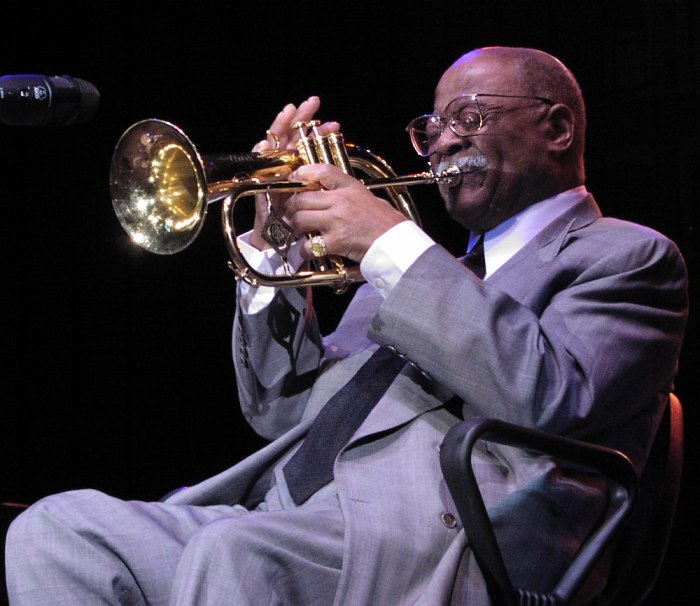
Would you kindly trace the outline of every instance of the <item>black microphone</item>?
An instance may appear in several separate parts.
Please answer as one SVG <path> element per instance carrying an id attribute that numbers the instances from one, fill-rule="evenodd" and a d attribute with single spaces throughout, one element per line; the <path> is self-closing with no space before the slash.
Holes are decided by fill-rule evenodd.
<path id="1" fill-rule="evenodd" d="M 0 123 L 12 126 L 64 126 L 87 121 L 95 112 L 99 102 L 99 93 L 95 86 L 84 80 L 67 76 L 58 76 L 50 77 L 34 74 L 24 74 L 0 76 Z"/>

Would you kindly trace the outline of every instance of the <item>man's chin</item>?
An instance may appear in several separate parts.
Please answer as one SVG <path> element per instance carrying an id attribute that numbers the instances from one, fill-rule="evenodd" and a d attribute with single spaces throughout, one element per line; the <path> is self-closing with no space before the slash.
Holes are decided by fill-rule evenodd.
<path id="1" fill-rule="evenodd" d="M 483 190 L 484 186 L 484 174 L 465 174 L 459 186 L 450 188 L 444 188 L 441 193 L 446 204 L 448 211 L 456 211 L 461 209 L 468 211 L 471 209 L 475 210 L 486 205 L 487 201 Z"/>
<path id="2" fill-rule="evenodd" d="M 443 196 L 446 210 L 451 218 L 464 227 L 470 230 L 481 231 L 481 227 L 488 222 L 490 213 L 490 207 L 488 199 L 478 189 L 467 192 L 461 189 L 449 192 L 447 196 Z"/>

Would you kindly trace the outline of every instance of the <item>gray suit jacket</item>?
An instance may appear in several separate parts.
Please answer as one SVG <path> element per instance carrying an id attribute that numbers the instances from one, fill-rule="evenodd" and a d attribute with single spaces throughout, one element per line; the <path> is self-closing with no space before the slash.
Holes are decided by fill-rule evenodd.
<path id="1" fill-rule="evenodd" d="M 641 469 L 675 374 L 687 310 L 686 275 L 682 258 L 672 242 L 650 229 L 603 217 L 591 196 L 552 223 L 484 283 L 440 246 L 432 246 L 411 266 L 385 301 L 368 285 L 361 286 L 334 334 L 322 340 L 304 292 L 281 290 L 268 310 L 251 316 L 236 315 L 234 330 L 234 355 L 241 405 L 249 423 L 272 443 L 230 469 L 171 497 L 171 502 L 257 504 L 269 487 L 272 468 L 302 437 L 320 408 L 354 373 L 378 344 L 389 345 L 405 356 L 408 363 L 335 462 L 335 479 L 346 524 L 346 556 L 335 604 L 427 604 L 486 603 L 483 584 L 459 525 L 452 529 L 445 514 L 455 510 L 440 473 L 438 449 L 445 432 L 458 420 L 441 406 L 453 393 L 464 399 L 463 416 L 488 416 L 605 444 L 624 450 Z M 486 445 L 477 452 L 476 472 L 515 581 L 542 590 L 577 548 L 607 504 L 606 488 L 595 478 L 546 458 L 511 448 Z"/>

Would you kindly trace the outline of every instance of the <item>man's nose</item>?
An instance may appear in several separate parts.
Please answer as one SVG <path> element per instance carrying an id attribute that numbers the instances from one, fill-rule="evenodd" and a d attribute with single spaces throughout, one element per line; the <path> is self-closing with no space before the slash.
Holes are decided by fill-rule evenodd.
<path id="1" fill-rule="evenodd" d="M 433 153 L 446 156 L 449 156 L 469 147 L 471 144 L 469 137 L 464 137 L 456 135 L 448 125 L 446 125 L 435 144 L 433 149 Z"/>

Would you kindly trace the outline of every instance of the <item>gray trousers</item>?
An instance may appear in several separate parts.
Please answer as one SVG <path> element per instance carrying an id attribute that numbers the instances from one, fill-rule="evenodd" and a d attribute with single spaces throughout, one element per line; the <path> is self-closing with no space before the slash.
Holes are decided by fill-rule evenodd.
<path id="1" fill-rule="evenodd" d="M 96 491 L 84 490 L 53 495 L 38 502 L 17 518 L 9 528 L 6 543 L 7 583 L 11 606 L 36 605 L 148 604 L 199 605 L 327 605 L 333 602 L 342 564 L 344 524 L 335 494 L 294 509 L 273 509 L 268 506 L 251 512 L 240 506 L 201 507 L 119 500 Z"/>

